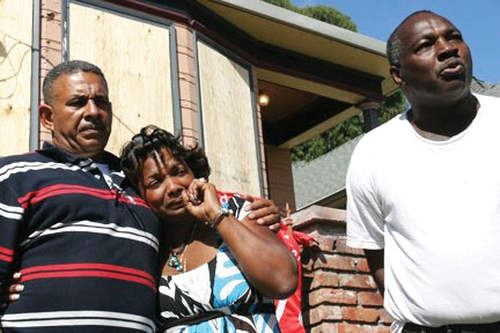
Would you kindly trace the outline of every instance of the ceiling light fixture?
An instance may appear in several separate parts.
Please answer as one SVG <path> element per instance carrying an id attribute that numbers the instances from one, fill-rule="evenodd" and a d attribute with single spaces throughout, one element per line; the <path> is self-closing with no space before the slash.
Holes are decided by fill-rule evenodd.
<path id="1" fill-rule="evenodd" d="M 266 93 L 264 90 L 260 90 L 262 91 L 259 91 L 258 101 L 259 105 L 263 107 L 267 106 L 270 102 L 270 97 Z"/>

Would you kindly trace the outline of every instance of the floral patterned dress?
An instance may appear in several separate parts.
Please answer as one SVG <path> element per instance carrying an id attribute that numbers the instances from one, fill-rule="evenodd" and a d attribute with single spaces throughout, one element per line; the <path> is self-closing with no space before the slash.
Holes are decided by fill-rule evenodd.
<path id="1" fill-rule="evenodd" d="M 159 292 L 159 301 L 162 321 L 165 327 L 163 332 L 208 332 L 246 332 L 265 333 L 280 332 L 274 312 L 275 308 L 271 300 L 263 298 L 252 288 L 239 268 L 238 264 L 226 244 L 221 241 L 214 258 L 209 262 L 190 271 L 181 274 L 170 276 L 163 276 L 160 281 Z M 236 195 L 225 201 L 223 197 L 221 202 L 226 208 L 230 209 L 238 220 L 242 220 L 247 214 L 243 208 L 249 203 Z"/>

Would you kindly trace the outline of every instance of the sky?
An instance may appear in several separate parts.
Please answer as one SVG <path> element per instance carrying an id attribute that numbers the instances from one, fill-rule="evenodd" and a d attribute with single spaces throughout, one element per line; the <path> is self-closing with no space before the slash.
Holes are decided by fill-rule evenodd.
<path id="1" fill-rule="evenodd" d="M 472 53 L 473 65 L 473 75 L 479 79 L 491 83 L 500 83 L 500 0 L 495 0 L 292 0 L 293 4 L 300 7 L 319 5 L 329 5 L 334 7 L 351 18 L 357 26 L 360 33 L 385 42 L 395 27 L 408 15 L 417 10 L 425 9 L 433 11 L 447 18 L 460 30 Z"/>

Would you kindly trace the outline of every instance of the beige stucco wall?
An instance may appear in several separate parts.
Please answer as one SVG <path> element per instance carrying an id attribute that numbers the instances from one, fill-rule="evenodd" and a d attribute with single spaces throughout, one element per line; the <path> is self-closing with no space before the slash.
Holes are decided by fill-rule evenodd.
<path id="1" fill-rule="evenodd" d="M 252 98 L 250 82 L 250 74 L 248 70 L 200 40 L 197 44 L 203 130 L 205 149 L 212 167 L 211 180 L 222 190 L 235 191 L 255 195 L 260 195 L 260 190 L 256 144 L 256 132 L 254 124 L 254 111 L 252 107 Z"/>
<path id="2" fill-rule="evenodd" d="M 1 0 L 0 5 L 0 122 L 1 126 L 0 147 L 0 156 L 26 152 L 29 148 L 30 110 L 31 70 L 32 11 L 32 0 Z"/>
<path id="3" fill-rule="evenodd" d="M 71 4 L 69 10 L 69 50 L 70 58 L 86 60 L 99 66 L 105 74 L 110 90 L 110 98 L 113 104 L 113 126 L 112 133 L 106 149 L 117 154 L 123 144 L 142 127 L 148 124 L 154 124 L 169 131 L 173 132 L 173 111 L 171 81 L 170 44 L 169 27 L 151 24 L 129 17 L 76 4 Z"/>

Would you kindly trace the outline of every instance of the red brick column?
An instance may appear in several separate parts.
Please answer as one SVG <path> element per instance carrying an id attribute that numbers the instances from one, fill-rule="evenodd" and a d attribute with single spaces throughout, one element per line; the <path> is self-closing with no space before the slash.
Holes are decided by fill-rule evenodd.
<path id="1" fill-rule="evenodd" d="M 174 27 L 176 32 L 177 48 L 178 74 L 182 129 L 182 135 L 184 144 L 191 145 L 199 140 L 199 129 L 198 100 L 196 88 L 195 65 L 195 51 L 193 48 L 194 38 L 192 30 L 188 27 L 184 25 L 175 23 Z"/>
<path id="2" fill-rule="evenodd" d="M 314 253 L 304 270 L 304 290 L 303 319 L 308 331 L 315 333 L 390 333 L 389 326 L 391 322 L 383 308 L 383 300 L 371 275 L 363 250 L 346 247 L 345 224 L 345 211 L 337 209 L 316 206 L 312 206 L 291 216 L 294 222 L 294 229 L 304 232 L 314 237 L 319 243 L 319 251 Z M 307 258 L 307 253 L 303 253 L 303 257 Z"/>
<path id="3" fill-rule="evenodd" d="M 62 61 L 62 15 L 61 17 L 62 7 L 61 0 L 41 0 L 41 47 L 40 54 L 41 58 L 40 65 L 40 88 L 42 89 L 43 80 L 48 72 L 56 65 Z M 51 133 L 42 126 L 40 126 L 40 146 L 42 141 L 51 141 Z M 43 102 L 43 94 L 41 91 L 42 100 Z"/>

